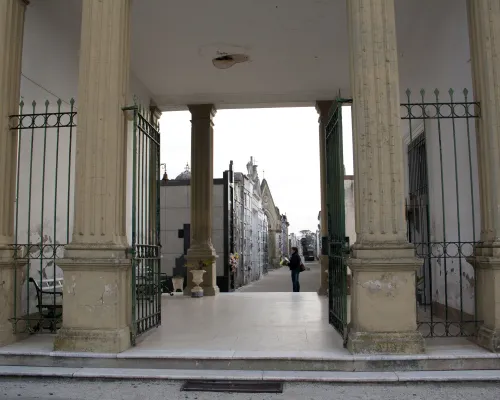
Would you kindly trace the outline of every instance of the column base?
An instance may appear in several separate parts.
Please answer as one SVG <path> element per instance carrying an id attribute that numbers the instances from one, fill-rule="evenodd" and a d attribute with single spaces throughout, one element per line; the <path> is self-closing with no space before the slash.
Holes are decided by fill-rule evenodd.
<path id="1" fill-rule="evenodd" d="M 28 337 L 26 322 L 21 320 L 17 322 L 13 320 L 15 307 L 17 307 L 17 312 L 16 314 L 19 319 L 22 315 L 21 298 L 22 292 L 22 270 L 26 265 L 26 261 L 15 262 L 14 260 L 4 261 L 0 260 L 0 303 L 2 306 L 0 309 L 0 347 L 8 345 Z M 15 305 L 15 291 L 17 294 L 17 300 Z M 14 290 L 17 284 L 17 291 Z M 18 274 L 16 278 L 16 273 Z"/>
<path id="2" fill-rule="evenodd" d="M 484 326 L 481 326 L 474 341 L 478 345 L 492 352 L 496 353 L 500 353 L 500 331 L 490 329 Z"/>
<path id="3" fill-rule="evenodd" d="M 410 331 L 408 332 L 353 332 L 349 333 L 347 347 L 350 352 L 354 354 L 420 354 L 425 352 L 425 346 L 423 337 L 418 331 Z"/>
<path id="4" fill-rule="evenodd" d="M 423 261 L 415 258 L 413 246 L 402 243 L 390 245 L 384 243 L 367 246 L 355 245 L 353 249 L 353 257 L 348 259 L 348 265 L 352 273 L 351 300 L 351 332 L 348 338 L 348 347 L 352 353 L 413 354 L 424 353 L 424 341 L 417 327 L 416 288 L 416 272 L 421 266 Z"/>
<path id="5" fill-rule="evenodd" d="M 475 290 L 476 296 L 476 304 L 477 314 L 475 318 L 481 325 L 474 340 L 479 346 L 496 353 L 500 352 L 500 287 L 498 283 L 500 280 L 500 256 L 499 251 L 500 247 L 500 243 L 485 244 L 475 249 L 475 255 L 466 259 L 473 267 L 474 265 L 476 286 Z"/>
<path id="6" fill-rule="evenodd" d="M 189 249 L 186 256 L 187 266 L 187 284 L 184 290 L 184 295 L 191 296 L 191 290 L 194 286 L 192 279 L 192 275 L 190 271 L 194 268 L 197 268 L 198 263 L 201 261 L 205 264 L 204 268 L 206 272 L 203 277 L 203 281 L 200 285 L 203 289 L 203 296 L 214 296 L 219 294 L 220 290 L 216 282 L 217 277 L 216 262 L 217 256 L 212 246 L 207 245 L 202 247 L 194 246 Z"/>
<path id="7" fill-rule="evenodd" d="M 82 352 L 105 353 L 120 353 L 130 348 L 130 331 L 129 326 L 121 329 L 109 330 L 94 329 L 90 330 L 86 329 L 70 328 L 61 328 L 58 333 L 54 342 L 54 351 Z"/>
<path id="8" fill-rule="evenodd" d="M 205 267 L 206 272 L 204 275 L 204 281 L 199 285 L 203 290 L 203 296 L 197 296 L 195 297 L 214 296 L 220 294 L 220 289 L 212 280 L 212 276 L 216 278 L 216 266 L 215 262 L 211 265 Z M 192 280 L 191 267 L 187 267 L 187 283 L 185 288 L 183 292 L 185 296 L 192 296 L 192 288 L 195 286 Z"/>
<path id="9" fill-rule="evenodd" d="M 63 324 L 57 335 L 54 346 L 54 350 L 67 351 L 114 353 L 122 352 L 131 346 L 130 330 L 132 315 L 132 300 L 131 259 L 78 259 L 66 258 L 57 263 L 63 271 L 64 281 L 63 312 Z"/>

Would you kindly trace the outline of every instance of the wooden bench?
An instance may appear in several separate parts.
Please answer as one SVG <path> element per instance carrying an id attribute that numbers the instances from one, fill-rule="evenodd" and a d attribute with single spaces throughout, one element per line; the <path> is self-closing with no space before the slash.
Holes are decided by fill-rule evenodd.
<path id="1" fill-rule="evenodd" d="M 57 278 L 56 279 L 56 284 L 54 287 L 54 280 L 50 279 L 42 280 L 42 289 L 36 280 L 32 278 L 29 278 L 29 282 L 33 284 L 36 290 L 37 296 L 37 307 L 40 319 L 33 329 L 36 333 L 42 329 L 47 329 L 52 332 L 56 332 L 58 323 L 62 322 L 62 299 L 63 295 L 62 286 L 62 280 Z M 51 296 L 50 300 L 43 296 Z M 43 324 L 48 320 L 48 325 Z M 58 301 L 59 296 L 60 298 L 59 304 Z M 48 288 L 51 290 L 44 290 Z"/>

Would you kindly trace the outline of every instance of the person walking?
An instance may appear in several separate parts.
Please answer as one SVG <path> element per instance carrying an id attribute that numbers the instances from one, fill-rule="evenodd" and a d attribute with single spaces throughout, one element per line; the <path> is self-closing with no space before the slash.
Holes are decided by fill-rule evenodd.
<path id="1" fill-rule="evenodd" d="M 292 254 L 288 265 L 290 269 L 291 273 L 291 278 L 292 282 L 293 292 L 300 292 L 299 273 L 300 275 L 302 262 L 299 254 L 298 253 L 298 247 L 292 247 Z"/>

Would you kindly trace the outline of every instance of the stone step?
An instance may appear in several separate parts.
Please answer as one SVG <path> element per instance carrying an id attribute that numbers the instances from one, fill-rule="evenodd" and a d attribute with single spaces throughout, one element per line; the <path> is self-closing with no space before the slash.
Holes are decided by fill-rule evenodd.
<path id="1" fill-rule="evenodd" d="M 73 368 L 105 368 L 138 369 L 205 370 L 274 371 L 320 371 L 365 372 L 414 371 L 431 371 L 500 370 L 500 358 L 498 354 L 480 352 L 470 354 L 466 353 L 385 356 L 381 355 L 328 355 L 327 351 L 316 355 L 256 352 L 203 352 L 191 351 L 179 352 L 157 351 L 137 351 L 118 354 L 74 353 L 39 351 L 0 351 L 0 366 L 54 367 Z"/>
<path id="2" fill-rule="evenodd" d="M 263 381 L 286 382 L 324 382 L 347 383 L 390 383 L 423 382 L 500 382 L 500 370 L 438 371 L 418 371 L 368 372 L 309 371 L 253 371 L 231 370 L 200 370 L 143 369 L 125 368 L 74 368 L 52 367 L 0 366 L 0 377 L 51 378 L 134 380 L 163 380 L 186 381 L 192 380 L 221 381 Z"/>

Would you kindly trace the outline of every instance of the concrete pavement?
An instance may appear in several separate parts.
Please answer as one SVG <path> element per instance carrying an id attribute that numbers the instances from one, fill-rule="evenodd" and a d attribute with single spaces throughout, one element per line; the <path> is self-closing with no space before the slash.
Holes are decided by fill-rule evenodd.
<path id="1" fill-rule="evenodd" d="M 183 382 L 159 381 L 93 381 L 57 380 L 46 378 L 42 380 L 32 379 L 22 379 L 2 378 L 0 382 L 0 399 L 11 400 L 33 400 L 130 400 L 134 399 L 163 400 L 279 400 L 332 400 L 336 399 L 349 400 L 367 399 L 372 400 L 468 400 L 472 399 L 491 400 L 497 400 L 500 392 L 500 384 L 480 382 L 475 383 L 389 384 L 356 384 L 286 383 L 282 394 L 240 394 L 226 393 L 184 392 L 180 391 Z"/>
<path id="2" fill-rule="evenodd" d="M 292 284 L 290 271 L 288 267 L 282 267 L 276 270 L 272 270 L 260 280 L 252 283 L 237 290 L 244 292 L 292 292 Z M 319 262 L 306 262 L 305 266 L 310 269 L 301 273 L 299 279 L 301 288 L 301 292 L 317 292 L 320 284 L 320 269 Z"/>

